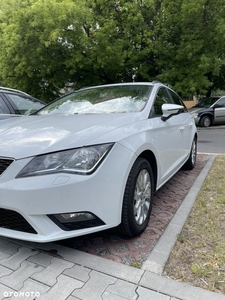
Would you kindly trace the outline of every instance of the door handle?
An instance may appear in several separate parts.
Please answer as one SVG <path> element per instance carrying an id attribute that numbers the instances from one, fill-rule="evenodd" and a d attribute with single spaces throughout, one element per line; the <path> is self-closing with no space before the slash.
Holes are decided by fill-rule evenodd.
<path id="1" fill-rule="evenodd" d="M 184 126 L 181 126 L 180 129 L 181 132 L 185 131 L 184 130 Z"/>

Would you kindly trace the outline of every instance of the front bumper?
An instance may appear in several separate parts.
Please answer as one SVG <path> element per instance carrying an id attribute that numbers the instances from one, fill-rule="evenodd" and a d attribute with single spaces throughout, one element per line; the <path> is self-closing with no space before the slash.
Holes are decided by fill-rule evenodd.
<path id="1" fill-rule="evenodd" d="M 6 216 L 3 223 L 0 222 L 0 235 L 23 240 L 38 242 L 47 242 L 79 236 L 103 230 L 117 226 L 121 221 L 121 215 L 123 196 L 127 178 L 135 157 L 134 153 L 117 143 L 113 148 L 99 167 L 92 175 L 79 175 L 62 173 L 24 178 L 15 178 L 18 173 L 27 163 L 31 158 L 15 161 L 9 167 L 0 177 L 0 212 Z M 49 215 L 73 213 L 86 212 L 94 215 L 100 222 L 86 228 L 78 228 L 75 230 L 69 230 L 64 228 L 55 222 Z M 19 229 L 10 225 L 16 220 L 20 223 L 23 223 L 25 227 Z"/>

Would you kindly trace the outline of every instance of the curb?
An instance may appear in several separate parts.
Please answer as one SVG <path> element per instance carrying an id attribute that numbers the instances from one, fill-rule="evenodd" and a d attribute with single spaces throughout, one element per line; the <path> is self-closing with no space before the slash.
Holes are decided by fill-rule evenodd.
<path id="1" fill-rule="evenodd" d="M 193 185 L 172 219 L 168 225 L 152 251 L 145 262 L 143 264 L 141 269 L 143 269 L 157 274 L 162 275 L 163 270 L 166 263 L 172 250 L 177 239 L 178 233 L 179 235 L 189 215 L 196 198 L 201 187 L 204 182 L 207 175 L 217 155 L 212 155 L 198 176 Z"/>

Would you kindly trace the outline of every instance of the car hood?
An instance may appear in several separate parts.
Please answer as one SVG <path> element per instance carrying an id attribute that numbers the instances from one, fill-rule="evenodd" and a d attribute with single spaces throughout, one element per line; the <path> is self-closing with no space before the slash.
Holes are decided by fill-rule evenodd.
<path id="1" fill-rule="evenodd" d="M 189 109 L 189 112 L 192 114 L 197 113 L 201 113 L 199 112 L 209 110 L 211 109 L 207 107 L 203 108 L 205 107 L 193 107 Z"/>
<path id="2" fill-rule="evenodd" d="M 189 112 L 192 113 L 196 113 L 200 111 L 201 110 L 203 109 L 198 107 L 197 107 L 193 107 L 189 109 Z"/>
<path id="3" fill-rule="evenodd" d="M 17 159 L 33 156 L 40 154 L 90 145 L 95 143 L 94 141 L 98 139 L 98 142 L 114 142 L 114 140 L 110 140 L 109 132 L 113 131 L 117 128 L 133 122 L 138 118 L 141 118 L 141 114 L 132 113 L 128 114 L 80 115 L 63 115 L 41 116 L 29 116 L 4 120 L 0 124 L 0 157 L 11 157 Z M 99 141 L 99 137 L 103 136 L 107 133 L 107 139 L 102 137 L 102 141 Z"/>
<path id="4" fill-rule="evenodd" d="M 1 120 L 10 119 L 15 117 L 19 117 L 22 115 L 10 114 L 0 114 L 0 122 Z"/>

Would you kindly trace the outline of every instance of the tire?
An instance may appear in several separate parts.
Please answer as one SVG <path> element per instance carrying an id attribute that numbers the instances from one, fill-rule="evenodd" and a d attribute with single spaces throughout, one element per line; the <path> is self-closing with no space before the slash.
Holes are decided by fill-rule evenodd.
<path id="1" fill-rule="evenodd" d="M 197 155 L 197 138 L 195 137 L 192 143 L 192 145 L 189 157 L 185 164 L 184 163 L 184 168 L 187 170 L 191 170 L 195 167 Z"/>
<path id="2" fill-rule="evenodd" d="M 148 225 L 152 208 L 152 204 L 154 187 L 153 175 L 151 167 L 147 160 L 142 158 L 138 158 L 134 164 L 130 172 L 127 182 L 124 195 L 122 211 L 122 220 L 119 229 L 120 233 L 127 236 L 132 237 L 140 235 L 145 229 Z"/>
<path id="3" fill-rule="evenodd" d="M 199 124 L 200 124 L 201 127 L 207 127 L 211 126 L 212 120 L 210 116 L 203 116 L 200 120 Z"/>

